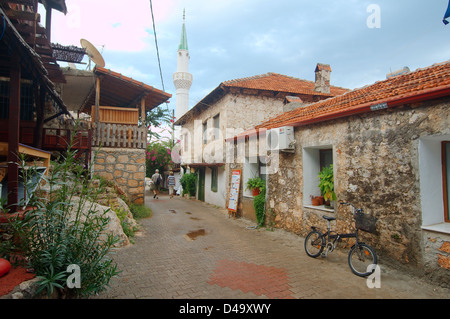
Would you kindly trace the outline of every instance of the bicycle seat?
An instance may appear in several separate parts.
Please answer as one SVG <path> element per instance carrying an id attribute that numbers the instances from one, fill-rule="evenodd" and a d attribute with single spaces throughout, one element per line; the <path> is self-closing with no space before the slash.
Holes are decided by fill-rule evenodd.
<path id="1" fill-rule="evenodd" d="M 332 221 L 337 219 L 334 217 L 330 217 L 325 215 L 321 216 L 328 221 Z"/>

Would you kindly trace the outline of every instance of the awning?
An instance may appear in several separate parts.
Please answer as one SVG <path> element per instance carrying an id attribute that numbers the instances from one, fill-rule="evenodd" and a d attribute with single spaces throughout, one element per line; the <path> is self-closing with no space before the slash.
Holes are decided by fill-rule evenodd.
<path id="1" fill-rule="evenodd" d="M 149 85 L 108 69 L 96 66 L 93 71 L 94 75 L 100 78 L 100 99 L 99 104 L 105 106 L 134 107 L 140 104 L 143 98 L 145 101 L 146 111 L 152 110 L 161 104 L 168 101 L 172 96 L 172 95 Z M 91 91 L 82 105 L 80 111 L 90 113 L 93 105 L 95 105 L 95 86 L 93 86 Z"/>

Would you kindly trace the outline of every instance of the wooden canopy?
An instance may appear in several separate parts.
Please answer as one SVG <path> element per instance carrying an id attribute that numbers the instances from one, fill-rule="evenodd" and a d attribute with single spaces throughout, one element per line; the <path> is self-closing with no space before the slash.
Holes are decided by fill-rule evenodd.
<path id="1" fill-rule="evenodd" d="M 103 68 L 96 66 L 93 71 L 99 83 L 98 88 L 94 85 L 81 107 L 80 111 L 90 114 L 92 106 L 96 104 L 96 92 L 99 105 L 107 106 L 128 107 L 132 108 L 141 107 L 143 102 L 145 102 L 145 111 L 149 111 L 170 99 L 172 95 L 163 91 L 108 69 Z"/>

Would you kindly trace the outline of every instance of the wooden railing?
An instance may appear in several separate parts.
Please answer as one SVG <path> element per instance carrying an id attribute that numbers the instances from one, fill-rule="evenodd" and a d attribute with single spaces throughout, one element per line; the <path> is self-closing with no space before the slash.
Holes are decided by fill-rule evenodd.
<path id="1" fill-rule="evenodd" d="M 92 145 L 102 147 L 127 148 L 134 148 L 145 149 L 147 144 L 147 128 L 144 126 L 140 127 L 136 125 L 125 125 L 105 123 L 92 123 Z"/>
<path id="2" fill-rule="evenodd" d="M 91 138 L 89 130 L 78 130 L 75 135 L 73 136 L 73 140 L 71 140 L 71 136 L 76 133 L 71 129 L 51 128 L 43 128 L 43 148 L 50 150 L 66 150 L 71 142 L 72 149 L 77 149 L 88 150 L 90 147 L 89 143 Z"/>
<path id="3" fill-rule="evenodd" d="M 99 122 L 104 123 L 118 124 L 127 125 L 138 125 L 139 117 L 139 110 L 136 108 L 110 107 L 112 106 L 99 106 Z M 93 123 L 95 120 L 95 106 L 92 106 L 92 111 L 91 115 Z"/>

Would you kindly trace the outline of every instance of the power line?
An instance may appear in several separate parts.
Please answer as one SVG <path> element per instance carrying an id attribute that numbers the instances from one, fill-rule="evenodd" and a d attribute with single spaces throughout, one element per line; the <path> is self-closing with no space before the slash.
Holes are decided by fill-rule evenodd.
<path id="1" fill-rule="evenodd" d="M 162 85 L 163 91 L 165 91 L 163 78 L 161 66 L 160 58 L 156 32 L 155 23 L 153 12 L 152 4 L 152 0 L 150 0 L 150 6 L 152 18 L 153 26 L 155 41 L 156 48 L 158 61 L 159 68 Z"/>

